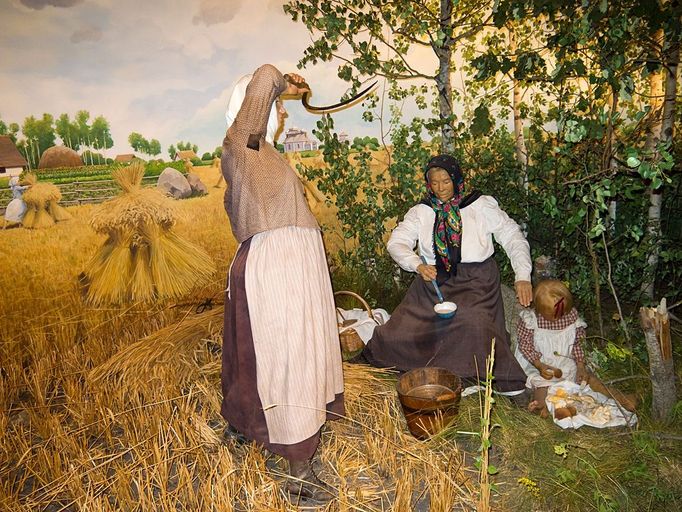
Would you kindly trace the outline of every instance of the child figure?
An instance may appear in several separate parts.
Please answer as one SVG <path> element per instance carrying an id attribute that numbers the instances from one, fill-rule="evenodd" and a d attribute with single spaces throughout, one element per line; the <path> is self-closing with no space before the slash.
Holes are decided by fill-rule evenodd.
<path id="1" fill-rule="evenodd" d="M 515 355 L 528 377 L 526 386 L 533 390 L 533 399 L 529 405 L 529 410 L 544 417 L 548 414 L 545 400 L 549 386 L 561 380 L 567 380 L 579 383 L 586 382 L 592 390 L 613 398 L 628 410 L 634 411 L 636 404 L 634 397 L 625 395 L 617 390 L 608 388 L 593 374 L 585 367 L 584 354 L 580 344 L 585 337 L 586 324 L 579 316 L 577 311 L 573 306 L 573 297 L 569 290 L 560 280 L 543 280 L 535 288 L 534 293 L 533 308 L 521 311 L 517 327 L 518 343 Z"/>

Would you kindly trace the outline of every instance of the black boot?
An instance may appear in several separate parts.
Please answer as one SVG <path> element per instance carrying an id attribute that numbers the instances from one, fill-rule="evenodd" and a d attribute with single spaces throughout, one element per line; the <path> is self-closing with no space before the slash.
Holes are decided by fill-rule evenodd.
<path id="1" fill-rule="evenodd" d="M 310 459 L 305 461 L 289 461 L 290 468 L 289 473 L 290 477 L 285 484 L 285 488 L 289 493 L 292 498 L 300 498 L 320 502 L 327 502 L 335 497 L 335 491 L 331 486 L 321 480 L 315 473 L 312 468 Z"/>
<path id="2" fill-rule="evenodd" d="M 239 446 L 243 446 L 249 443 L 250 441 L 247 437 L 234 427 L 232 425 L 228 425 L 223 432 L 223 439 L 232 441 Z"/>

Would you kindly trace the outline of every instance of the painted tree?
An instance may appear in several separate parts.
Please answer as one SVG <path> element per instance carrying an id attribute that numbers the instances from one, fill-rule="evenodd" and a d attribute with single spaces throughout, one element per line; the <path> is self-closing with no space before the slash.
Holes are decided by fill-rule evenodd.
<path id="1" fill-rule="evenodd" d="M 131 132 L 128 137 L 128 141 L 131 147 L 135 151 L 145 153 L 147 148 L 149 144 L 147 140 L 138 132 Z"/>
<path id="2" fill-rule="evenodd" d="M 140 134 L 136 132 L 132 132 L 128 138 L 128 142 L 133 150 L 152 156 L 157 155 L 161 153 L 161 147 L 160 142 L 156 139 L 148 140 Z"/>
<path id="3" fill-rule="evenodd" d="M 9 125 L 0 119 L 0 135 L 8 135 L 15 144 L 16 144 L 20 128 L 18 124 L 13 122 L 9 123 Z"/>
<path id="4" fill-rule="evenodd" d="M 190 150 L 197 154 L 198 150 L 198 146 L 188 141 L 186 142 L 180 141 L 176 143 L 177 149 L 179 151 L 188 151 Z M 175 156 L 174 153 L 171 157 Z"/>
<path id="5" fill-rule="evenodd" d="M 151 156 L 155 156 L 160 154 L 161 152 L 161 147 L 160 142 L 156 139 L 151 139 L 148 146 L 147 150 L 147 154 Z"/>
<path id="6" fill-rule="evenodd" d="M 56 137 L 54 129 L 54 117 L 50 114 L 44 113 L 41 119 L 36 119 L 34 116 L 30 116 L 25 119 L 21 130 L 24 138 L 19 144 L 19 149 L 23 150 L 25 158 L 32 162 L 32 167 L 36 167 L 44 151 L 49 147 L 54 146 Z"/>
<path id="7" fill-rule="evenodd" d="M 63 145 L 75 150 L 78 151 L 82 142 L 81 138 L 80 129 L 77 123 L 71 121 L 69 115 L 63 112 L 58 118 L 55 123 L 55 131 L 62 141 Z"/>
<path id="8" fill-rule="evenodd" d="M 113 139 L 111 135 L 110 126 L 108 121 L 101 115 L 94 119 L 90 128 L 89 140 L 93 141 L 93 147 L 96 149 L 108 149 L 113 147 Z"/>

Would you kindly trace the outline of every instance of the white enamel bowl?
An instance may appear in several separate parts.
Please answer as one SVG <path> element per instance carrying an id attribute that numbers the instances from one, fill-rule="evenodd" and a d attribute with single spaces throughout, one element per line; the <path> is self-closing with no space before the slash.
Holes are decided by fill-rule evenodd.
<path id="1" fill-rule="evenodd" d="M 434 306 L 434 310 L 440 318 L 452 318 L 455 314 L 457 310 L 457 305 L 452 302 L 444 301 L 446 302 L 439 303 Z"/>

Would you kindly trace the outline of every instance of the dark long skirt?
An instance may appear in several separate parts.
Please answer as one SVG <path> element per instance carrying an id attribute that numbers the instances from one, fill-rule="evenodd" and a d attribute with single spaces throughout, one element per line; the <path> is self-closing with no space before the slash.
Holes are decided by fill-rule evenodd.
<path id="1" fill-rule="evenodd" d="M 245 282 L 245 273 L 250 243 L 250 239 L 242 243 L 235 257 L 229 278 L 231 299 L 226 293 L 222 356 L 222 371 L 221 376 L 223 397 L 221 413 L 228 423 L 247 437 L 272 452 L 291 460 L 307 460 L 313 456 L 319 443 L 320 435 L 319 431 L 312 436 L 298 443 L 292 444 L 284 444 L 270 443 L 266 421 L 257 387 L 256 359 L 251 329 Z M 344 414 L 343 394 L 338 394 L 333 402 L 327 405 L 327 419 L 337 419 Z"/>
<path id="2" fill-rule="evenodd" d="M 495 339 L 494 389 L 501 392 L 524 390 L 526 376 L 510 349 L 509 335 L 506 331 L 498 268 L 493 258 L 480 263 L 460 263 L 457 268 L 457 275 L 451 278 L 440 287 L 446 301 L 456 302 L 458 308 L 455 318 L 442 319 L 435 314 L 433 307 L 438 300 L 432 284 L 417 276 L 402 301 L 385 325 L 377 327 L 363 354 L 372 365 L 380 367 L 394 367 L 403 371 L 426 366 L 443 367 L 455 373 L 467 383 L 475 383 L 479 377 L 484 380 L 486 357 L 490 354 L 491 340 Z"/>

